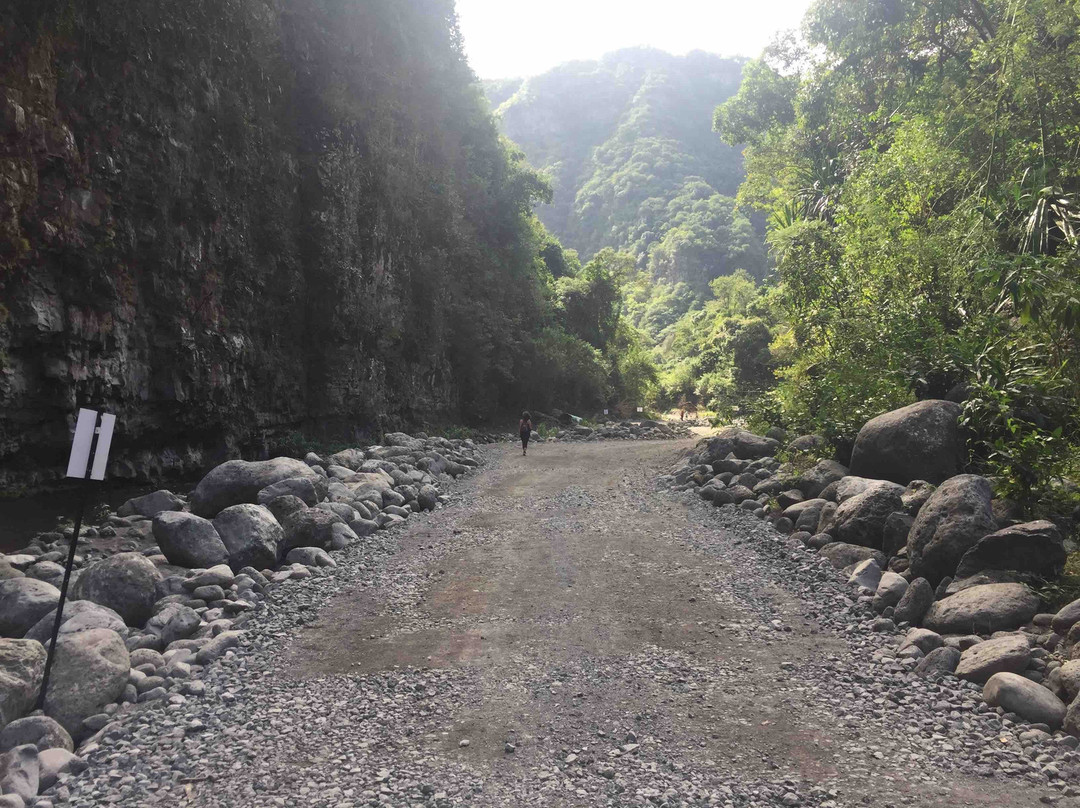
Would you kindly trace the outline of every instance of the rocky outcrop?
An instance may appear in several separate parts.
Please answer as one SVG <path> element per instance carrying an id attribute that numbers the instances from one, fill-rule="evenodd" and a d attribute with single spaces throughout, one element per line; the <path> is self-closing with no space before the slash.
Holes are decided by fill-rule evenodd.
<path id="1" fill-rule="evenodd" d="M 962 407 L 951 401 L 927 400 L 878 416 L 866 423 L 859 432 L 852 452 L 851 474 L 866 477 L 889 480 L 905 486 L 913 480 L 924 480 L 937 484 L 960 472 L 964 454 L 964 441 L 958 422 Z"/>

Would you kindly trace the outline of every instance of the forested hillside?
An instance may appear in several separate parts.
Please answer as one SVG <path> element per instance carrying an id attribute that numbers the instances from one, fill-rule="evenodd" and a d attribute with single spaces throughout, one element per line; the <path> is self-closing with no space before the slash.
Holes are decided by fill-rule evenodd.
<path id="1" fill-rule="evenodd" d="M 727 143 L 746 143 L 747 180 L 739 191 L 740 206 L 769 215 L 768 244 L 777 264 L 777 278 L 762 295 L 746 284 L 683 349 L 688 359 L 709 352 L 717 332 L 752 322 L 763 334 L 757 351 L 727 355 L 736 375 L 755 380 L 716 403 L 765 423 L 820 430 L 837 446 L 848 445 L 866 418 L 918 399 L 947 397 L 963 403 L 974 467 L 995 476 L 1001 491 L 1029 504 L 1075 499 L 1080 457 L 1080 168 L 1077 133 L 1080 108 L 1080 15 L 1071 3 L 980 0 L 956 4 L 862 0 L 818 0 L 802 23 L 802 41 L 790 37 L 747 66 L 740 91 L 716 110 L 715 126 Z"/>

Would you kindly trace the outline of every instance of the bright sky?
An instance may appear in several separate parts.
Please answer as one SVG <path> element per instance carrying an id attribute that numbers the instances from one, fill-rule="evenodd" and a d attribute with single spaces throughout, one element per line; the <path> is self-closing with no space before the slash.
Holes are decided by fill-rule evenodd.
<path id="1" fill-rule="evenodd" d="M 459 19 L 471 66 L 480 78 L 526 77 L 538 74 L 566 61 L 595 58 L 622 47 L 649 45 L 678 55 L 697 49 L 722 55 L 757 56 L 776 32 L 797 27 L 812 0 L 457 0 Z"/>

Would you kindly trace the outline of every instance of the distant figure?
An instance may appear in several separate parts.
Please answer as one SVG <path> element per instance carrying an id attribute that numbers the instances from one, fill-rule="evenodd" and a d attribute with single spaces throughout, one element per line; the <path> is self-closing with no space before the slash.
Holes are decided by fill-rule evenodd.
<path id="1" fill-rule="evenodd" d="M 521 416 L 519 427 L 519 433 L 522 444 L 523 452 L 523 456 L 527 456 L 527 447 L 533 427 L 531 421 L 531 417 L 529 411 L 524 411 Z"/>

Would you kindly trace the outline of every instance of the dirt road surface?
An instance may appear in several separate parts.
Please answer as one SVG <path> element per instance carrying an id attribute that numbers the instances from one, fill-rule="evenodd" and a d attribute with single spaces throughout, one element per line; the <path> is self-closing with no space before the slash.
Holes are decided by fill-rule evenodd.
<path id="1" fill-rule="evenodd" d="M 511 447 L 493 448 L 488 466 L 458 487 L 455 503 L 399 530 L 396 551 L 351 575 L 300 628 L 283 633 L 270 659 L 248 661 L 223 681 L 215 732 L 183 748 L 198 768 L 179 804 L 215 806 L 542 805 L 1032 806 L 1049 791 L 1032 777 L 1001 777 L 993 754 L 994 726 L 981 723 L 971 696 L 949 697 L 945 688 L 910 694 L 899 675 L 884 682 L 870 670 L 867 648 L 898 642 L 824 627 L 813 616 L 829 613 L 838 595 L 799 597 L 787 581 L 804 562 L 760 551 L 753 531 L 767 529 L 744 513 L 686 502 L 653 483 L 692 442 L 540 444 L 524 459 Z"/>

